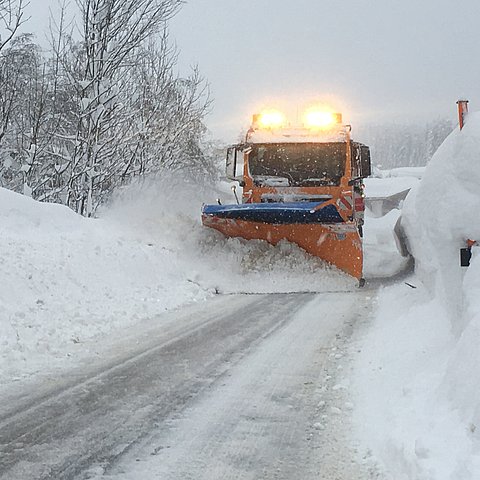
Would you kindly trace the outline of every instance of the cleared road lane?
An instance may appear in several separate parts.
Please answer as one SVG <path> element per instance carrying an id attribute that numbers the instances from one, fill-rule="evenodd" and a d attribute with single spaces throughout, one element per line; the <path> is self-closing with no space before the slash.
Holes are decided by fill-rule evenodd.
<path id="1" fill-rule="evenodd" d="M 345 293 L 269 295 L 224 297 L 172 314 L 145 335 L 112 350 L 101 364 L 93 365 L 72 377 L 61 379 L 51 390 L 35 392 L 0 413 L 0 478 L 5 479 L 217 479 L 368 478 L 354 462 L 343 421 L 332 419 L 332 412 L 340 418 L 341 409 L 331 404 L 336 368 L 331 356 L 338 345 L 346 342 L 357 319 L 369 314 L 369 292 L 357 291 Z"/>

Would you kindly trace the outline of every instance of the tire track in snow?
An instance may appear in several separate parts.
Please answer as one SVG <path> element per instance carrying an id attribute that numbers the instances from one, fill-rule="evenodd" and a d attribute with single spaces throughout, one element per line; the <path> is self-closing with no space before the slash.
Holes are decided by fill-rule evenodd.
<path id="1" fill-rule="evenodd" d="M 250 348 L 270 335 L 290 319 L 293 313 L 312 296 L 306 295 L 286 295 L 273 298 L 267 296 L 245 298 L 232 302 L 234 307 L 230 312 L 217 315 L 206 306 L 197 324 L 160 344 L 149 348 L 76 383 L 69 383 L 57 393 L 50 393 L 38 402 L 13 411 L 5 416 L 0 425 L 0 479 L 74 479 L 94 464 L 109 465 L 170 416 L 183 409 L 203 391 L 208 388 L 246 354 Z"/>
<path id="2" fill-rule="evenodd" d="M 131 480 L 139 478 L 160 478 L 164 480 L 271 479 L 314 478 L 352 480 L 373 478 L 356 460 L 355 447 L 350 444 L 348 411 L 342 412 L 346 399 L 339 385 L 334 384 L 338 365 L 337 357 L 341 358 L 339 347 L 347 343 L 358 317 L 367 316 L 370 310 L 368 296 L 361 291 L 355 293 L 311 296 L 311 301 L 264 341 L 260 343 L 231 368 L 222 378 L 194 402 L 162 424 L 116 464 L 90 472 L 93 479 L 100 480 Z"/>

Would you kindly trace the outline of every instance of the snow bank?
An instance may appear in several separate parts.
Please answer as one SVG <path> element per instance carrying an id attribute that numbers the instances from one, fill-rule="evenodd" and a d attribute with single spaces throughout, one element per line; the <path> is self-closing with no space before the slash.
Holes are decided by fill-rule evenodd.
<path id="1" fill-rule="evenodd" d="M 438 298 L 442 300 L 451 315 L 457 315 L 461 310 L 464 271 L 459 265 L 459 249 L 465 246 L 466 240 L 480 238 L 480 192 L 478 187 L 480 183 L 480 162 L 478 158 L 478 152 L 480 148 L 480 114 L 470 114 L 467 123 L 462 131 L 457 130 L 450 135 L 435 154 L 430 163 L 419 186 L 405 202 L 402 224 L 406 230 L 418 267 L 418 272 L 427 282 L 427 286 L 434 290 Z"/>
<path id="2" fill-rule="evenodd" d="M 34 373 L 43 369 L 62 365 L 82 349 L 82 342 L 93 337 L 100 337 L 127 324 L 147 318 L 184 303 L 186 299 L 203 299 L 209 292 L 195 284 L 188 276 L 188 272 L 178 271 L 174 256 L 156 239 L 143 238 L 126 227 L 107 220 L 84 219 L 65 207 L 52 204 L 43 204 L 0 188 L 0 282 L 2 286 L 0 293 L 0 378 L 3 382 L 8 377 Z"/>
<path id="3" fill-rule="evenodd" d="M 468 429 L 459 423 L 457 414 L 440 394 L 448 357 L 444 354 L 451 349 L 452 339 L 447 317 L 441 305 L 429 295 L 428 290 L 417 280 L 409 279 L 417 288 L 413 289 L 404 284 L 386 288 L 379 297 L 376 321 L 372 328 L 358 339 L 354 350 L 361 350 L 354 373 L 355 410 L 354 414 L 357 432 L 364 446 L 373 455 L 372 462 L 380 462 L 391 476 L 385 477 L 397 480 L 437 480 L 472 477 L 450 476 L 462 466 L 459 454 L 467 443 Z"/>
<path id="4" fill-rule="evenodd" d="M 364 180 L 365 188 L 366 197 L 387 197 L 412 188 L 420 182 L 416 177 L 393 177 L 391 178 L 368 178 Z"/>
<path id="5" fill-rule="evenodd" d="M 382 217 L 377 218 L 371 215 L 367 209 L 366 213 L 364 231 L 364 275 L 366 279 L 391 277 L 403 271 L 407 267 L 408 260 L 400 255 L 396 247 L 393 232 L 396 223 L 401 211 L 397 209 L 393 209 Z"/>
<path id="6" fill-rule="evenodd" d="M 480 252 L 475 248 L 471 267 L 462 269 L 459 264 L 459 249 L 464 246 L 467 238 L 480 239 L 480 162 L 477 155 L 480 148 L 480 114 L 470 114 L 466 125 L 461 132 L 457 129 L 446 140 L 431 160 L 418 186 L 414 188 L 405 201 L 402 219 L 416 263 L 416 276 L 408 281 L 419 288 L 413 289 L 401 284 L 387 289 L 380 295 L 376 322 L 361 341 L 364 345 L 356 367 L 357 425 L 360 436 L 395 479 L 473 480 L 480 478 L 480 437 L 477 428 L 480 423 L 480 409 L 477 404 L 480 391 L 477 380 L 477 366 L 479 361 L 480 321 Z"/>
<path id="7" fill-rule="evenodd" d="M 368 208 L 369 204 L 366 200 L 364 235 L 364 274 L 366 278 L 382 278 L 395 276 L 406 268 L 408 261 L 400 255 L 396 247 L 393 232 L 396 223 L 401 213 L 403 201 L 399 201 L 397 205 L 391 202 L 388 207 L 393 209 L 384 214 L 386 209 L 382 203 L 381 213 L 374 213 Z M 406 177 L 396 176 L 392 177 L 384 170 L 381 177 L 364 179 L 366 199 L 379 198 L 387 198 L 410 189 L 418 184 L 419 180 L 415 176 L 409 175 L 409 169 L 406 169 Z"/>
<path id="8" fill-rule="evenodd" d="M 419 180 L 423 177 L 426 167 L 399 167 L 391 169 L 383 170 L 374 166 L 373 167 L 373 174 L 374 178 L 404 178 L 408 177 L 415 178 Z"/>
<path id="9" fill-rule="evenodd" d="M 393 177 L 412 177 L 420 180 L 423 177 L 426 167 L 397 167 L 399 168 L 394 168 L 388 171 L 388 175 L 386 176 Z"/>

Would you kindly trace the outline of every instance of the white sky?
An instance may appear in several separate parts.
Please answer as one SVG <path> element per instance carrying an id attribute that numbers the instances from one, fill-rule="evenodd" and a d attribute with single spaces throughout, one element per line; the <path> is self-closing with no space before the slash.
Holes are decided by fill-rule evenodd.
<path id="1" fill-rule="evenodd" d="M 214 135 L 229 140 L 235 140 L 241 128 L 248 125 L 251 114 L 264 107 L 279 107 L 294 116 L 313 102 L 324 102 L 344 112 L 345 119 L 353 124 L 382 120 L 413 120 L 416 115 L 422 120 L 448 115 L 455 118 L 455 100 L 463 96 L 470 99 L 472 109 L 480 104 L 480 63 L 476 58 L 480 45 L 480 0 L 293 0 L 189 0 L 171 23 L 171 33 L 181 51 L 180 68 L 184 74 L 190 65 L 197 64 L 210 83 L 215 104 L 207 122 Z M 39 30 L 47 24 L 47 12 L 52 0 L 31 0 L 32 25 Z"/>

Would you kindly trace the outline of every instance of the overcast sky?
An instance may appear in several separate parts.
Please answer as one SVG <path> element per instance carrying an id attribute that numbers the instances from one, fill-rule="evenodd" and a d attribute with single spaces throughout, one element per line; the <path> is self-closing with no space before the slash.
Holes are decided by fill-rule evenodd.
<path id="1" fill-rule="evenodd" d="M 294 116 L 312 103 L 323 102 L 344 113 L 345 119 L 355 125 L 364 122 L 414 120 L 415 115 L 423 121 L 440 116 L 455 117 L 455 101 L 460 97 L 471 99 L 471 109 L 480 109 L 480 0 L 189 0 L 171 23 L 171 33 L 181 51 L 181 72 L 186 73 L 190 64 L 198 64 L 202 73 L 209 81 L 214 101 L 213 111 L 207 122 L 214 136 L 234 141 L 241 128 L 248 124 L 251 114 L 265 107 L 279 107 Z M 52 0 L 31 0 L 32 25 L 38 30 L 47 24 L 47 6 Z"/>

